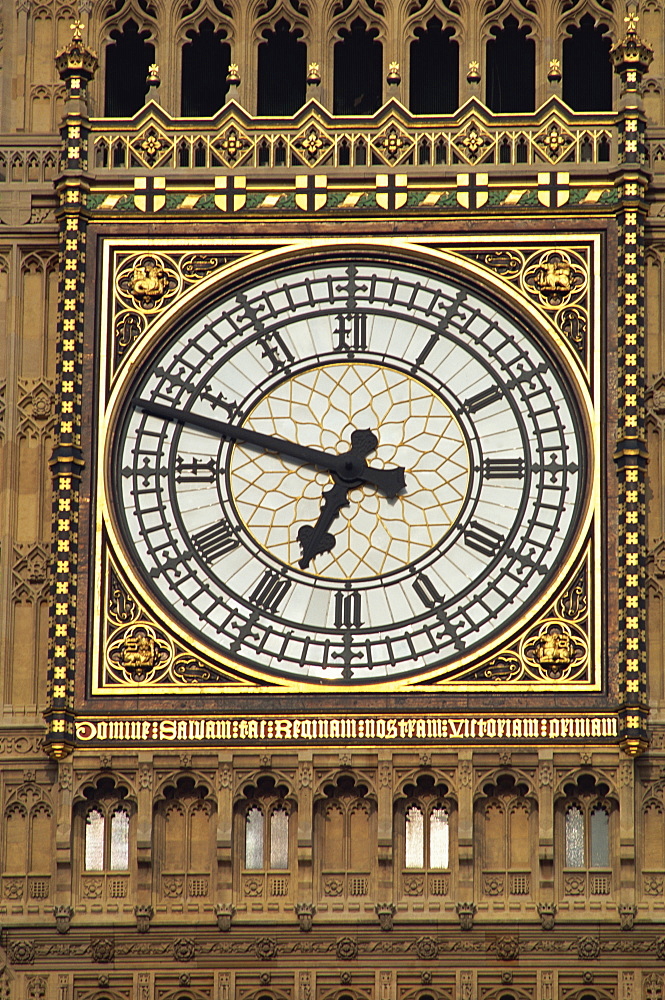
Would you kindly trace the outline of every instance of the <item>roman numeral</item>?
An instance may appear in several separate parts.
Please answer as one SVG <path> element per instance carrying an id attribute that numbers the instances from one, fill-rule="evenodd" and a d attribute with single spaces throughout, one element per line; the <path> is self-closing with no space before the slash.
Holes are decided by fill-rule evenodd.
<path id="1" fill-rule="evenodd" d="M 193 482 L 195 483 L 214 482 L 216 478 L 216 465 L 215 460 L 211 458 L 206 463 L 195 457 L 189 462 L 185 462 L 179 454 L 176 459 L 176 483 L 182 483 Z"/>
<path id="2" fill-rule="evenodd" d="M 340 591 L 336 593 L 335 602 L 335 628 L 360 628 L 362 624 L 361 617 L 361 594 L 355 591 L 351 592 Z"/>
<path id="3" fill-rule="evenodd" d="M 502 397 L 502 393 L 497 386 L 491 386 L 464 401 L 464 405 L 469 413 L 473 413 L 489 405 Z"/>
<path id="4" fill-rule="evenodd" d="M 483 467 L 483 477 L 486 479 L 495 479 L 499 478 L 522 479 L 524 476 L 524 460 L 521 458 L 505 458 L 501 459 L 489 458 L 484 460 Z"/>
<path id="5" fill-rule="evenodd" d="M 354 313 L 346 315 L 338 314 L 338 326 L 334 333 L 338 339 L 334 349 L 337 351 L 346 352 L 367 351 L 367 316 L 363 313 Z M 351 329 L 347 328 L 346 320 L 351 319 Z"/>
<path id="6" fill-rule="evenodd" d="M 443 598 L 429 578 L 424 573 L 420 573 L 412 582 L 413 589 L 418 597 L 426 607 L 431 609 L 443 603 Z"/>
<path id="7" fill-rule="evenodd" d="M 291 581 L 282 577 L 276 572 L 267 570 L 263 575 L 249 598 L 252 604 L 274 614 L 292 586 Z"/>
<path id="8" fill-rule="evenodd" d="M 464 533 L 464 538 L 465 542 L 468 547 L 477 551 L 486 556 L 491 557 L 496 555 L 504 540 L 503 536 L 497 532 L 475 520 L 470 522 L 469 526 Z"/>
<path id="9" fill-rule="evenodd" d="M 272 369 L 271 374 L 275 374 L 284 368 L 290 363 L 294 363 L 294 357 L 278 332 L 269 335 L 265 335 L 258 338 L 258 342 L 262 349 L 262 357 L 269 359 Z"/>
<path id="10" fill-rule="evenodd" d="M 220 521 L 200 531 L 191 537 L 195 547 L 204 560 L 209 563 L 215 561 L 234 549 L 240 544 L 235 536 L 230 524 L 224 518 Z"/>

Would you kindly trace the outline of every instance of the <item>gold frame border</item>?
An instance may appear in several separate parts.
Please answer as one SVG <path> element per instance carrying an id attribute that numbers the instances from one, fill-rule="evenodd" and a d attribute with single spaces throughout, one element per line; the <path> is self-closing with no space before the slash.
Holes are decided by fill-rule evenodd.
<path id="1" fill-rule="evenodd" d="M 105 342 L 100 357 L 96 488 L 97 502 L 95 532 L 98 552 L 105 526 L 116 554 L 123 554 L 123 567 L 137 593 L 158 620 L 164 620 L 164 612 L 134 575 L 116 529 L 108 498 L 109 442 L 125 385 L 139 363 L 163 333 L 198 301 L 205 300 L 217 285 L 257 269 L 337 249 L 371 249 L 388 254 L 398 250 L 404 259 L 442 265 L 470 279 L 472 285 L 490 286 L 497 298 L 530 318 L 534 326 L 545 334 L 575 384 L 590 434 L 591 447 L 590 480 L 585 513 L 560 575 L 529 611 L 515 622 L 508 635 L 459 661 L 456 666 L 479 659 L 513 640 L 552 598 L 580 554 L 593 520 L 597 551 L 601 551 L 601 484 L 602 448 L 600 410 L 601 391 L 600 372 L 600 233 L 567 234 L 551 237 L 552 247 L 571 242 L 591 244 L 594 267 L 590 275 L 593 309 L 591 394 L 585 384 L 575 357 L 548 317 L 515 287 L 478 262 L 470 260 L 455 248 L 497 244 L 497 237 L 440 236 L 405 239 L 401 237 L 357 237 L 350 241 L 338 238 L 286 239 L 275 249 L 276 238 L 237 240 L 211 237 L 207 242 L 213 247 L 247 245 L 248 255 L 232 262 L 201 281 L 167 309 L 132 347 L 105 406 L 102 395 L 107 384 L 107 358 L 110 335 L 107 300 L 102 301 L 101 332 Z M 420 693 L 469 692 L 469 683 L 447 683 L 439 670 L 433 669 L 414 678 L 363 685 L 332 685 L 324 690 L 327 695 L 357 692 L 379 693 L 414 690 Z M 225 667 L 259 682 L 252 694 L 295 693 L 323 693 L 320 685 L 273 677 L 223 658 L 216 652 L 212 655 Z M 102 656 L 100 628 L 93 628 L 93 695 L 167 694 L 178 697 L 173 686 L 142 687 L 139 683 L 125 686 L 120 690 L 100 684 L 99 672 Z M 600 638 L 598 627 L 592 629 L 591 683 L 556 685 L 556 691 L 599 691 L 601 687 Z M 535 682 L 492 683 L 473 685 L 473 692 L 544 692 Z M 104 239 L 102 287 L 107 287 L 114 247 L 134 242 L 132 237 Z M 249 693 L 246 687 L 211 685 L 186 685 L 187 694 Z M 589 613 L 595 625 L 601 621 L 601 568 L 596 562 L 593 584 L 593 604 Z M 205 644 L 189 636 L 177 623 L 167 618 L 169 630 L 210 659 L 211 652 Z M 94 607 L 102 607 L 101 558 L 95 558 Z M 504 236 L 503 244 L 549 243 L 546 233 L 528 237 Z M 156 247 L 191 246 L 191 240 L 175 237 L 151 241 Z M 261 254 L 261 247 L 269 240 L 273 248 Z M 137 247 L 147 248 L 145 239 L 136 240 Z"/>

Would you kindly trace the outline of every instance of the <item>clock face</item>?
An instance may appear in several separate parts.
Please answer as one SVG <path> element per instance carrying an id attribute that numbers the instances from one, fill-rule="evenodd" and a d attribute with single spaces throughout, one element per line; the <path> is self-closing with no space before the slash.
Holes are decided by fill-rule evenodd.
<path id="1" fill-rule="evenodd" d="M 209 305 L 143 352 L 116 394 L 106 483 L 115 531 L 149 601 L 178 632 L 220 662 L 255 676 L 316 686 L 350 687 L 441 676 L 501 645 L 546 598 L 557 575 L 574 554 L 589 503 L 588 410 L 554 343 L 493 296 L 426 260 L 339 249 L 304 262 L 299 257 L 226 284 Z"/>

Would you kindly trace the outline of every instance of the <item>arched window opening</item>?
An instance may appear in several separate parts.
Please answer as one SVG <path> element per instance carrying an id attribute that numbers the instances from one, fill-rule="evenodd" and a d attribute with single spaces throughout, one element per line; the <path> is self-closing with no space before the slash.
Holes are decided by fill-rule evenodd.
<path id="1" fill-rule="evenodd" d="M 108 776 L 99 780 L 96 786 L 87 788 L 84 793 L 87 803 L 83 808 L 84 826 L 84 848 L 83 868 L 85 872 L 100 871 L 129 871 L 129 838 L 131 805 L 118 800 L 124 800 L 128 790 L 124 787 L 117 787 L 114 780 Z"/>
<path id="2" fill-rule="evenodd" d="M 506 18 L 501 27 L 495 27 L 491 29 L 492 38 L 487 41 L 487 65 L 486 104 L 492 111 L 500 113 L 524 113 L 533 111 L 535 104 L 535 45 L 533 39 L 527 37 L 531 28 L 527 26 L 520 27 L 516 18 L 512 15 Z"/>
<path id="3" fill-rule="evenodd" d="M 406 813 L 405 865 L 406 868 L 422 868 L 424 864 L 424 819 L 422 811 L 417 805 L 411 805 Z"/>
<path id="4" fill-rule="evenodd" d="M 612 80 L 613 74 L 610 56 L 611 41 L 606 24 L 596 24 L 592 16 L 587 13 L 580 20 L 579 26 L 572 25 L 567 29 L 570 37 L 564 39 L 562 51 L 562 98 L 574 111 L 587 112 L 599 112 L 612 110 Z"/>
<path id="5" fill-rule="evenodd" d="M 588 895 L 592 896 L 609 895 L 612 890 L 612 862 L 610 837 L 613 805 L 612 800 L 608 798 L 609 786 L 591 774 L 581 774 L 576 781 L 566 784 L 563 791 L 566 797 L 559 808 L 563 815 L 563 863 L 562 884 L 564 895 Z"/>
<path id="6" fill-rule="evenodd" d="M 270 869 L 288 869 L 288 812 L 282 805 L 273 810 L 270 819 Z"/>
<path id="7" fill-rule="evenodd" d="M 197 31 L 191 30 L 187 32 L 188 42 L 183 45 L 182 54 L 181 114 L 185 117 L 211 117 L 224 105 L 229 85 L 226 81 L 230 62 L 230 45 L 223 40 L 227 33 L 222 29 L 216 31 L 213 22 L 206 18 L 201 23 Z"/>
<path id="8" fill-rule="evenodd" d="M 430 867 L 434 869 L 447 869 L 449 865 L 449 818 L 447 810 L 441 806 L 435 806 L 430 813 L 429 845 L 430 849 Z"/>
<path id="9" fill-rule="evenodd" d="M 262 810 L 256 806 L 252 806 L 248 811 L 246 817 L 245 856 L 245 868 L 253 870 L 262 870 L 264 862 L 264 816 Z"/>
<path id="10" fill-rule="evenodd" d="M 432 897 L 448 895 L 450 888 L 450 818 L 452 805 L 448 797 L 448 787 L 430 774 L 420 774 L 415 781 L 406 783 L 402 791 L 407 799 L 398 799 L 395 805 L 395 828 L 398 853 L 402 858 L 401 888 L 403 897 L 427 896 Z"/>
<path id="11" fill-rule="evenodd" d="M 110 869 L 114 871 L 125 870 L 129 869 L 129 816 L 125 809 L 119 807 L 111 814 L 110 857 Z"/>
<path id="12" fill-rule="evenodd" d="M 263 775 L 253 784 L 248 784 L 243 790 L 243 797 L 236 805 L 237 822 L 244 838 L 244 860 L 243 869 L 248 872 L 265 872 L 269 877 L 267 883 L 269 895 L 288 896 L 289 879 L 273 873 L 284 873 L 288 871 L 292 854 L 290 839 L 293 832 L 292 825 L 293 804 L 288 798 L 288 789 L 286 785 L 278 783 L 272 775 Z M 256 879 L 252 876 L 252 885 L 256 885 Z"/>
<path id="13" fill-rule="evenodd" d="M 608 868 L 610 863 L 609 842 L 609 814 L 603 806 L 598 805 L 592 809 L 590 817 L 590 862 L 592 868 Z"/>
<path id="14" fill-rule="evenodd" d="M 335 115 L 371 115 L 381 106 L 382 96 L 383 74 L 382 70 L 383 56 L 381 43 L 376 40 L 378 33 L 378 29 L 369 29 L 361 18 L 356 18 L 349 29 L 344 28 L 340 29 L 340 40 L 334 45 L 334 89 L 333 106 Z"/>
<path id="15" fill-rule="evenodd" d="M 267 29 L 263 33 L 263 39 L 258 48 L 258 81 L 257 114 L 264 116 L 276 116 L 293 115 L 306 101 L 306 77 L 307 47 L 300 39 L 303 33 L 300 29 L 292 29 L 286 18 L 278 20 L 273 31 Z"/>
<path id="16" fill-rule="evenodd" d="M 583 868 L 585 864 L 584 835 L 584 815 L 580 806 L 573 804 L 567 808 L 565 815 L 565 866 L 571 868 Z"/>
<path id="17" fill-rule="evenodd" d="M 451 114 L 457 109 L 459 101 L 459 47 L 457 41 L 453 39 L 454 29 L 448 28 L 444 29 L 440 20 L 433 16 L 424 28 L 415 29 L 416 38 L 410 45 L 410 109 L 415 114 Z"/>
<path id="18" fill-rule="evenodd" d="M 124 24 L 122 31 L 116 30 L 111 32 L 112 43 L 106 46 L 105 107 L 105 117 L 132 117 L 144 104 L 148 88 L 147 79 L 149 66 L 155 62 L 155 49 L 153 44 L 147 41 L 149 34 L 147 30 L 140 32 L 135 20 L 131 19 Z"/>

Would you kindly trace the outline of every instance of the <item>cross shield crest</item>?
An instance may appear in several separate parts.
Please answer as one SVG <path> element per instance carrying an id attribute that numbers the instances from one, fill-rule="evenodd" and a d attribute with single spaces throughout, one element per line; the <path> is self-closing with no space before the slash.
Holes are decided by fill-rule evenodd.
<path id="1" fill-rule="evenodd" d="M 246 201 L 246 177 L 231 174 L 215 178 L 214 205 L 223 212 L 234 212 L 244 208 Z"/>
<path id="2" fill-rule="evenodd" d="M 157 212 L 164 208 L 166 201 L 166 196 L 165 192 L 166 184 L 166 179 L 163 177 L 142 176 L 134 178 L 134 204 L 137 209 L 143 212 Z"/>
<path id="3" fill-rule="evenodd" d="M 327 176 L 321 174 L 297 175 L 295 181 L 296 192 L 295 201 L 296 206 L 304 211 L 317 211 L 326 206 L 328 198 L 327 187 Z"/>

